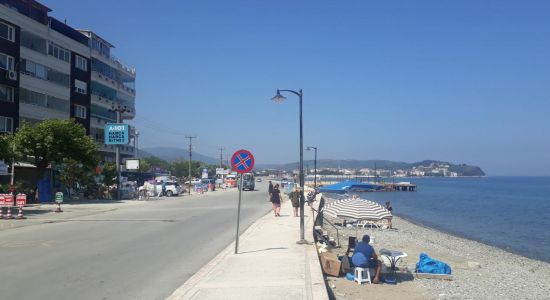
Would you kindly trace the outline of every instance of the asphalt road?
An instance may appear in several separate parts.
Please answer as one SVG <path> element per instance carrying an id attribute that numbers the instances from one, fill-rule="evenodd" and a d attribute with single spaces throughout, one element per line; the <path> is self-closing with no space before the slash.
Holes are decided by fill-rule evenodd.
<path id="1" fill-rule="evenodd" d="M 105 213 L 62 222 L 45 224 L 0 231 L 0 299 L 164 299 L 198 270 L 232 242 L 235 238 L 238 191 L 208 193 L 204 195 L 166 198 Z M 253 191 L 244 191 L 241 213 L 241 232 L 269 210 L 271 204 L 267 202 L 266 184 L 262 183 Z"/>

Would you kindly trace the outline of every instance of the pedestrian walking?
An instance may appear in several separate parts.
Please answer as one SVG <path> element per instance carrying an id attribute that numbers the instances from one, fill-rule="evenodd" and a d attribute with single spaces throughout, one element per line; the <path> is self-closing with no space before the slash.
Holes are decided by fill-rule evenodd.
<path id="1" fill-rule="evenodd" d="M 280 216 L 281 197 L 280 193 L 279 186 L 277 183 L 273 188 L 270 200 L 272 203 L 272 207 L 274 212 L 274 216 Z"/>
<path id="2" fill-rule="evenodd" d="M 393 208 L 390 201 L 388 201 L 384 204 L 386 204 L 386 208 L 393 216 L 393 211 L 392 213 Z M 388 219 L 388 225 L 389 229 L 392 229 L 392 223 L 391 219 Z"/>
<path id="3" fill-rule="evenodd" d="M 300 205 L 300 198 L 301 194 L 300 191 L 300 187 L 298 187 L 296 186 L 290 194 L 290 199 L 293 207 L 294 217 L 298 217 L 298 209 Z"/>
<path id="4" fill-rule="evenodd" d="M 166 194 L 166 183 L 163 181 L 161 181 L 161 195 L 159 195 L 159 197 L 161 196 L 165 196 Z"/>
<path id="5" fill-rule="evenodd" d="M 271 200 L 271 198 L 273 190 L 273 186 L 272 181 L 269 181 L 269 185 L 268 192 L 269 195 L 268 202 L 272 201 Z"/>

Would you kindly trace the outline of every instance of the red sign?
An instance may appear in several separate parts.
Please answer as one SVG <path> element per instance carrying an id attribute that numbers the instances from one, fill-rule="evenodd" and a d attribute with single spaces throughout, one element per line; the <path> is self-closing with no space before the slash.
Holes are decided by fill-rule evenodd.
<path id="1" fill-rule="evenodd" d="M 0 194 L 0 207 L 3 207 L 4 205 L 4 194 Z"/>
<path id="2" fill-rule="evenodd" d="M 13 196 L 9 194 L 4 194 L 0 199 L 4 201 L 1 202 L 1 206 L 4 207 L 12 207 L 13 205 Z"/>
<path id="3" fill-rule="evenodd" d="M 239 150 L 234 153 L 231 159 L 231 164 L 234 171 L 241 174 L 250 172 L 253 169 L 254 165 L 254 157 L 249 151 L 242 149 L 243 150 Z"/>
<path id="4" fill-rule="evenodd" d="M 17 194 L 16 199 L 16 206 L 20 207 L 24 207 L 26 204 L 27 197 L 26 194 Z"/>

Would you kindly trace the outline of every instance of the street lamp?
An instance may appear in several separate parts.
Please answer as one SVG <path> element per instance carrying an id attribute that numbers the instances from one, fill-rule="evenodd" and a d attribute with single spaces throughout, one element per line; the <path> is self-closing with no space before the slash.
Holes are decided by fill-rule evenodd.
<path id="1" fill-rule="evenodd" d="M 120 159 L 120 146 L 118 143 L 116 146 L 116 153 L 115 151 L 116 159 L 117 181 L 117 200 L 121 200 L 121 180 Z M 116 112 L 117 123 L 119 124 L 122 123 L 122 114 L 131 110 L 124 105 L 118 104 L 114 105 L 114 103 L 109 111 L 114 112 Z"/>
<path id="2" fill-rule="evenodd" d="M 314 188 L 315 192 L 317 188 L 316 182 L 317 176 L 317 147 L 312 146 L 308 146 L 306 149 L 307 151 L 311 151 L 309 150 L 314 149 L 315 156 L 314 163 Z"/>
<path id="3" fill-rule="evenodd" d="M 304 192 L 304 177 L 303 154 L 303 126 L 302 109 L 302 105 L 303 93 L 301 89 L 297 92 L 292 90 L 281 90 L 277 89 L 276 95 L 270 100 L 272 100 L 277 103 L 282 103 L 287 99 L 280 92 L 289 92 L 294 94 L 299 97 L 299 115 L 300 137 L 300 157 L 299 170 L 300 192 L 300 239 L 296 244 L 308 244 L 304 236 L 304 205 L 305 201 Z"/>

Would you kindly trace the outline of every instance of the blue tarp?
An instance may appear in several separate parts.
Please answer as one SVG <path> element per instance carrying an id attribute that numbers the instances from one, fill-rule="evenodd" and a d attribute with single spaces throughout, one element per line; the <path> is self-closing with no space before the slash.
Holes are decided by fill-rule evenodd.
<path id="1" fill-rule="evenodd" d="M 378 184 L 360 182 L 348 180 L 334 184 L 321 187 L 319 191 L 323 193 L 332 193 L 343 194 L 349 191 L 372 191 L 379 190 L 383 189 L 383 186 Z"/>
<path id="2" fill-rule="evenodd" d="M 425 253 L 421 253 L 419 256 L 419 261 L 416 265 L 416 272 L 420 273 L 441 274 L 451 274 L 451 267 L 447 264 L 443 262 L 434 259 L 430 257 Z"/>

